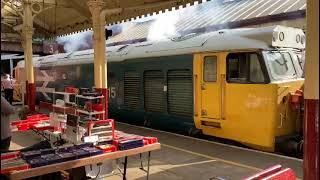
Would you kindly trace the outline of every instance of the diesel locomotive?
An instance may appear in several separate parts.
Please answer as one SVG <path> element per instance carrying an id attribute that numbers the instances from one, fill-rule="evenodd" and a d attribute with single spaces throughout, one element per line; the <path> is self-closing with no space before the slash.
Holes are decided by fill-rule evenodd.
<path id="1" fill-rule="evenodd" d="M 172 37 L 162 41 L 138 43 L 106 47 L 106 57 L 108 64 L 109 116 L 115 120 L 170 131 L 192 133 L 200 132 L 206 135 L 237 141 L 252 148 L 271 152 L 275 151 L 276 144 L 289 142 L 297 149 L 299 142 L 293 142 L 289 140 L 302 135 L 302 101 L 304 78 L 304 65 L 305 33 L 300 29 L 282 26 L 270 26 L 272 27 L 228 29 L 205 33 L 194 33 L 182 36 Z M 52 103 L 52 91 L 62 91 L 65 86 L 93 88 L 94 84 L 93 61 L 93 49 L 33 58 L 37 102 L 47 102 Z M 24 63 L 22 60 L 15 69 L 16 79 L 24 83 Z"/>

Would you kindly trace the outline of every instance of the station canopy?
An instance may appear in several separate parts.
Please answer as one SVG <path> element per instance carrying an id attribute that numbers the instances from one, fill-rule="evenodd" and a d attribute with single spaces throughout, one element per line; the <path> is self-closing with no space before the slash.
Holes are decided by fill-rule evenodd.
<path id="1" fill-rule="evenodd" d="M 92 18 L 91 13 L 87 4 L 88 0 L 28 0 L 31 4 L 34 15 L 34 22 L 33 20 L 35 31 L 34 36 L 37 37 L 47 37 L 45 38 L 67 35 L 87 30 L 92 28 Z M 194 1 L 196 0 L 103 0 L 106 9 L 110 12 L 106 17 L 106 25 L 111 25 L 120 23 L 143 17 L 151 16 L 155 14 L 182 8 L 200 3 L 205 0 Z M 23 11 L 23 0 L 1 0 L 1 27 L 2 31 L 1 34 L 13 34 L 22 29 L 23 20 L 22 22 Z"/>

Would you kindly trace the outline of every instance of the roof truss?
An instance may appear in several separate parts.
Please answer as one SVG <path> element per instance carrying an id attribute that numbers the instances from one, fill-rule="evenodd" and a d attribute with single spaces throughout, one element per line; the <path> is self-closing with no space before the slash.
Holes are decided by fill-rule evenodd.
<path id="1" fill-rule="evenodd" d="M 43 36 L 50 37 L 69 34 L 89 29 L 92 27 L 91 13 L 90 12 L 87 3 L 88 0 L 25 0 L 32 3 L 34 22 L 34 27 L 39 28 L 39 33 Z M 106 25 L 115 24 L 145 16 L 157 14 L 161 11 L 163 12 L 185 7 L 188 4 L 192 5 L 197 0 L 104 0 L 105 4 L 105 9 L 110 12 L 114 12 L 106 15 Z M 22 24 L 22 0 L 1 0 L 1 23 L 11 27 L 14 27 Z"/>

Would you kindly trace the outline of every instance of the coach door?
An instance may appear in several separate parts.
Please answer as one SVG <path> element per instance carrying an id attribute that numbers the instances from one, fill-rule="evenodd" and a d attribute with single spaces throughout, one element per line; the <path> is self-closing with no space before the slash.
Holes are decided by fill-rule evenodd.
<path id="1" fill-rule="evenodd" d="M 207 54 L 202 54 L 196 55 L 195 62 L 196 72 L 195 76 L 197 86 L 196 91 L 199 91 L 196 96 L 200 102 L 197 102 L 196 106 L 199 106 L 196 114 L 203 119 L 212 120 L 217 119 L 215 120 L 221 119 L 221 109 L 223 93 L 223 78 L 221 66 L 221 59 L 222 55 L 217 53 L 209 53 Z"/>

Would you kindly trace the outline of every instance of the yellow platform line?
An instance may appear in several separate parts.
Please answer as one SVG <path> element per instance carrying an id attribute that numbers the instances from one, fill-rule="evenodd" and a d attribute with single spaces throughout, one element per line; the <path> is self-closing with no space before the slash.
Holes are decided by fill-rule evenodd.
<path id="1" fill-rule="evenodd" d="M 258 171 L 262 171 L 264 169 L 254 167 L 252 166 L 246 165 L 241 163 L 237 163 L 232 161 L 230 161 L 223 159 L 207 155 L 191 151 L 180 148 L 173 146 L 161 143 L 161 146 L 173 149 L 184 152 L 198 156 L 203 157 L 214 160 L 219 161 L 226 163 L 231 164 L 236 166 L 245 168 Z M 301 180 L 300 178 L 296 178 L 296 180 Z"/>
<path id="2" fill-rule="evenodd" d="M 295 160 L 302 161 L 302 160 L 294 158 L 284 156 L 270 153 L 266 152 L 263 152 L 255 150 L 239 147 L 237 147 L 232 145 L 228 145 L 224 144 L 196 138 L 182 135 L 164 131 L 154 129 L 145 127 L 138 126 L 126 123 L 121 122 L 117 122 L 117 123 L 142 129 L 144 129 L 161 133 L 164 133 L 177 136 L 191 139 L 209 143 L 232 147 L 232 148 L 245 150 L 263 154 L 265 154 L 279 157 L 284 158 Z M 173 149 L 191 154 L 206 158 L 223 162 L 237 166 L 246 168 L 258 171 L 262 171 L 263 169 L 239 163 L 234 162 L 211 156 L 187 150 L 173 146 L 161 143 L 161 146 L 167 147 Z M 297 180 L 301 180 L 303 179 L 297 178 L 295 179 Z"/>
<path id="3" fill-rule="evenodd" d="M 219 158 L 203 154 L 187 150 L 180 148 L 165 144 L 161 143 L 161 146 L 167 147 L 173 149 L 184 152 L 198 156 L 203 157 L 210 159 L 219 161 L 230 164 L 245 168 L 251 169 L 253 170 L 260 171 L 264 169 L 257 168 L 252 166 L 250 166 L 244 164 L 238 163 L 231 161 L 226 160 Z"/>
<path id="4" fill-rule="evenodd" d="M 293 160 L 297 161 L 302 162 L 302 159 L 295 158 L 281 155 L 273 153 L 256 150 L 247 148 L 239 147 L 238 146 L 221 143 L 207 140 L 184 135 L 168 132 L 155 129 L 139 126 L 126 123 L 120 122 L 115 122 L 117 123 L 142 129 L 153 131 L 157 132 L 171 135 L 179 137 L 181 137 L 207 143 L 212 144 L 220 145 L 226 147 L 243 150 L 256 153 L 263 154 L 276 157 Z"/>

